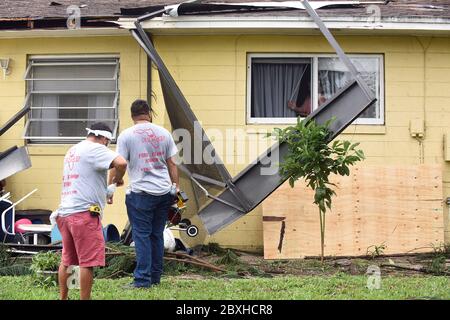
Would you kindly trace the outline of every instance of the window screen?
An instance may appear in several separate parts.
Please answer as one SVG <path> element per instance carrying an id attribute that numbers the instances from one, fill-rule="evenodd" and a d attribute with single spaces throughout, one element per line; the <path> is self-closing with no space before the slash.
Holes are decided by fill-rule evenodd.
<path id="1" fill-rule="evenodd" d="M 351 80 L 351 76 L 344 64 L 336 57 L 318 57 L 318 80 L 319 84 L 318 101 L 319 106 L 330 98 L 349 81 Z M 355 66 L 361 78 L 368 86 L 370 88 L 377 99 L 377 102 L 370 106 L 359 118 L 376 119 L 380 117 L 380 60 L 376 57 L 351 57 L 351 61 Z"/>

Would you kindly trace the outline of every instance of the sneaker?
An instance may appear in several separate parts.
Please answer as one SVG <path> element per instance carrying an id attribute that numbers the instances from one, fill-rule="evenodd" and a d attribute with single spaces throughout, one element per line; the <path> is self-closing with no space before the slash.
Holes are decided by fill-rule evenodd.
<path id="1" fill-rule="evenodd" d="M 126 290 L 139 289 L 144 289 L 152 287 L 150 286 L 137 286 L 133 283 L 128 283 L 130 284 L 127 284 L 121 287 Z"/>

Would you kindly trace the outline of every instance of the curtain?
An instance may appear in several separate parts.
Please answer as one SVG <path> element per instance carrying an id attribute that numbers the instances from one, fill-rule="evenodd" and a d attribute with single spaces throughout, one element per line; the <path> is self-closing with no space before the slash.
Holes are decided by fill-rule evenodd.
<path id="1" fill-rule="evenodd" d="M 310 64 L 306 63 L 281 63 L 260 62 L 252 64 L 251 103 L 251 116 L 259 118 L 272 118 L 297 117 L 297 113 L 288 107 L 288 102 L 293 95 L 294 91 L 298 89 L 300 81 L 305 70 Z"/>
<path id="2" fill-rule="evenodd" d="M 41 108 L 46 107 L 50 107 L 47 109 L 32 109 L 31 116 L 32 119 L 45 119 L 49 120 L 53 119 L 56 121 L 32 121 L 30 125 L 34 135 L 49 137 L 58 136 L 59 130 L 59 123 L 57 122 L 58 116 L 58 109 L 55 108 L 58 106 L 58 97 L 53 95 L 33 95 L 32 106 Z"/>

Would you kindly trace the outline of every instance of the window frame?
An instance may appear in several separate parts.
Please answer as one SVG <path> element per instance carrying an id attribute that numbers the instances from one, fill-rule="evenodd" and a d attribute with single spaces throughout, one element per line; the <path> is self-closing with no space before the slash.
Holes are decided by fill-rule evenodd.
<path id="1" fill-rule="evenodd" d="M 88 110 L 92 108 L 86 107 L 77 108 L 63 107 L 32 107 L 32 100 L 34 94 L 53 94 L 58 95 L 69 94 L 74 95 L 81 94 L 114 94 L 112 106 L 108 107 L 99 107 L 93 109 L 109 109 L 114 110 L 114 119 L 98 119 L 98 121 L 110 121 L 114 123 L 113 129 L 113 137 L 112 142 L 115 143 L 119 128 L 120 74 L 120 56 L 117 54 L 101 54 L 81 55 L 34 55 L 26 57 L 28 65 L 24 74 L 24 79 L 26 83 L 26 91 L 25 104 L 31 104 L 30 112 L 27 115 L 26 122 L 23 133 L 23 138 L 29 144 L 65 144 L 78 142 L 86 138 L 86 136 L 34 136 L 27 134 L 31 121 L 43 122 L 48 121 L 91 121 L 97 119 L 67 119 L 63 118 L 53 119 L 34 119 L 30 118 L 31 110 L 43 110 L 47 109 L 66 110 L 73 110 L 77 109 Z M 37 66 L 63 66 L 86 65 L 115 65 L 112 78 L 82 78 L 74 81 L 115 81 L 115 91 L 36 91 L 30 90 L 30 85 L 33 86 L 32 81 L 72 81 L 75 79 L 65 78 L 60 79 L 56 78 L 52 79 L 48 78 L 35 80 L 32 76 L 33 65 Z M 93 61 L 96 60 L 116 60 L 111 62 L 101 61 Z M 32 62 L 40 60 L 45 60 L 45 62 L 38 62 L 34 64 Z"/>
<path id="2" fill-rule="evenodd" d="M 252 125 L 259 124 L 294 124 L 298 121 L 296 117 L 288 118 L 275 118 L 271 117 L 261 118 L 251 117 L 251 93 L 252 58 L 271 58 L 275 59 L 280 58 L 310 58 L 312 61 L 312 78 L 313 84 L 311 97 L 313 102 L 312 109 L 314 112 L 318 107 L 318 62 L 319 58 L 338 58 L 337 54 L 327 53 L 247 53 L 247 65 L 246 118 L 246 124 Z M 378 59 L 380 88 L 379 107 L 379 118 L 359 118 L 354 121 L 353 124 L 362 125 L 385 125 L 385 108 L 384 97 L 385 93 L 384 64 L 384 54 L 380 53 L 357 53 L 353 54 L 346 54 L 351 58 L 365 58 L 369 57 Z"/>

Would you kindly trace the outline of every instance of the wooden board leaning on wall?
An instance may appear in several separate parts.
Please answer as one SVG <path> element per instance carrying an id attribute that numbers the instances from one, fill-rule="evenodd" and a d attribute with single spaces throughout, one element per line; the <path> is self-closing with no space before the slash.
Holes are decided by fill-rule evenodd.
<path id="1" fill-rule="evenodd" d="M 343 177 L 333 176 L 331 181 L 337 185 L 336 191 L 337 195 L 333 198 L 332 211 L 327 211 L 325 241 L 325 256 L 354 256 L 365 255 L 376 246 L 385 245 L 384 254 L 432 251 L 432 245 L 441 245 L 444 241 L 444 226 L 442 172 L 442 165 L 410 165 L 406 166 L 362 166 L 352 168 L 350 176 Z M 318 208 L 313 202 L 314 194 L 303 181 L 298 181 L 293 189 L 286 182 L 263 203 L 264 254 L 266 259 L 289 259 L 320 255 L 320 233 Z"/>

